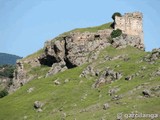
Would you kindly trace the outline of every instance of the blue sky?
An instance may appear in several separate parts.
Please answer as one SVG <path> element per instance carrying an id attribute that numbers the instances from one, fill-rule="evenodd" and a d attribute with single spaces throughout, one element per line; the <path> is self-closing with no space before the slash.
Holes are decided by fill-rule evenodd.
<path id="1" fill-rule="evenodd" d="M 131 12 L 138 11 L 142 12 L 144 16 L 143 20 L 144 22 L 143 26 L 144 30 L 144 38 L 146 50 L 149 51 L 155 48 L 160 48 L 160 42 L 160 10 L 159 8 L 160 4 L 160 0 L 0 0 L 0 52 L 15 54 L 24 57 L 30 54 L 35 52 L 43 47 L 45 41 L 49 40 L 66 31 L 76 28 L 101 25 L 102 24 L 112 21 L 111 17 L 113 13 L 118 11 L 123 14 L 127 12 Z"/>

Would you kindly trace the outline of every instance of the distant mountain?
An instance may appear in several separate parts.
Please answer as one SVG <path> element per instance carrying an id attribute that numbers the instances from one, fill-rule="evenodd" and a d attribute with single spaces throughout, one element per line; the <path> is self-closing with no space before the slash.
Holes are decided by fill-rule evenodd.
<path id="1" fill-rule="evenodd" d="M 0 53 L 0 65 L 8 64 L 12 65 L 16 64 L 16 60 L 19 59 L 23 58 L 16 55 L 9 54 L 5 53 Z"/>

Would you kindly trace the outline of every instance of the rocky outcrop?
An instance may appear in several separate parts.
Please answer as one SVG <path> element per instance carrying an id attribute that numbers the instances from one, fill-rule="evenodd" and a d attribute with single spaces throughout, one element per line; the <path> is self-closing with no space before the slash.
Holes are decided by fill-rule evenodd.
<path id="1" fill-rule="evenodd" d="M 153 49 L 150 55 L 149 53 L 144 59 L 144 61 L 148 62 L 152 64 L 158 59 L 160 59 L 160 48 L 156 49 Z"/>
<path id="2" fill-rule="evenodd" d="M 129 45 L 137 48 L 141 50 L 144 50 L 144 44 L 141 43 L 141 38 L 140 37 L 136 35 L 137 36 L 133 35 L 122 34 L 121 36 L 114 38 L 113 39 L 112 43 L 113 47 L 118 48 L 124 48 Z"/>
<path id="3" fill-rule="evenodd" d="M 51 56 L 52 56 L 54 60 L 53 63 L 63 61 L 66 63 L 67 68 L 70 68 L 78 66 L 88 61 L 88 55 L 93 51 L 97 51 L 102 49 L 110 45 L 107 38 L 110 34 L 112 30 L 106 29 L 107 30 L 99 31 L 96 33 L 84 32 L 86 33 L 70 33 L 69 35 L 61 37 L 59 40 L 60 41 L 54 41 L 56 42 L 50 41 L 46 42 L 45 49 L 46 55 Z"/>
<path id="4" fill-rule="evenodd" d="M 35 76 L 35 75 L 30 76 L 27 74 L 30 70 L 26 70 L 26 65 L 30 67 L 27 68 L 30 69 L 39 66 L 46 66 L 50 67 L 50 70 L 46 73 L 45 77 L 47 77 L 66 70 L 67 69 L 73 68 L 81 65 L 87 62 L 91 62 L 96 59 L 97 59 L 100 51 L 101 50 L 111 45 L 116 48 L 123 48 L 129 45 L 135 47 L 139 49 L 144 50 L 144 46 L 141 37 L 138 35 L 123 34 L 120 36 L 111 40 L 110 35 L 113 30 L 114 29 L 103 29 L 105 30 L 100 30 L 96 32 L 82 32 L 84 33 L 76 32 L 69 32 L 61 35 L 50 41 L 45 42 L 44 48 L 43 49 L 43 53 L 42 53 L 35 57 L 31 58 L 26 58 L 21 60 L 17 62 L 17 69 L 15 72 L 15 76 L 13 82 L 12 90 L 15 89 L 15 90 L 26 83 L 36 77 Z M 114 78 L 116 76 L 113 76 L 114 79 L 118 79 L 119 78 Z M 118 58 L 114 58 L 111 60 L 116 59 L 120 59 Z M 92 72 L 94 71 L 89 71 Z"/>
<path id="5" fill-rule="evenodd" d="M 109 68 L 106 68 L 106 69 L 101 75 L 99 78 L 93 85 L 94 88 L 97 88 L 105 84 L 109 84 L 115 81 L 116 80 L 118 80 L 122 78 L 122 74 L 120 72 L 116 72 Z"/>
<path id="6" fill-rule="evenodd" d="M 108 103 L 104 103 L 106 104 L 103 104 L 103 109 L 106 110 L 110 108 L 110 105 Z"/>
<path id="7" fill-rule="evenodd" d="M 96 69 L 96 72 L 92 66 L 89 66 L 85 69 L 84 69 L 80 75 L 80 77 L 87 77 L 87 75 L 96 76 L 100 75 L 99 74 L 99 73 Z"/>
<path id="8" fill-rule="evenodd" d="M 58 37 L 50 41 L 45 42 L 44 48 L 44 52 L 40 55 L 37 57 L 33 58 L 23 59 L 19 61 L 17 61 L 17 70 L 15 71 L 14 80 L 13 86 L 11 86 L 11 91 L 15 90 L 29 81 L 34 78 L 34 74 L 33 76 L 27 76 L 28 70 L 26 70 L 25 65 L 29 66 L 29 69 L 39 66 L 44 65 L 50 67 L 50 69 L 46 75 L 46 77 L 50 76 L 62 71 L 79 66 L 87 62 L 91 62 L 97 58 L 99 53 L 99 50 L 103 49 L 106 47 L 111 45 L 108 39 L 107 39 L 112 31 L 112 29 L 105 29 L 94 33 L 86 32 L 83 33 L 75 32 L 68 33 L 67 35 L 61 35 Z"/>
<path id="9" fill-rule="evenodd" d="M 36 61 L 34 60 L 27 60 L 23 61 L 19 60 L 16 62 L 16 70 L 14 71 L 14 75 L 13 82 L 9 89 L 10 94 L 11 93 L 15 91 L 20 87 L 22 86 L 29 81 L 33 79 L 34 76 L 28 76 L 27 73 L 28 72 L 26 68 L 25 70 L 25 67 L 24 67 L 26 63 L 28 65 L 29 63 L 29 68 L 30 70 L 32 65 L 32 67 L 39 66 L 41 65 L 36 62 L 36 64 L 32 64 Z"/>
<path id="10" fill-rule="evenodd" d="M 14 73 L 13 84 L 14 85 L 10 86 L 10 90 L 8 91 L 12 92 L 16 91 L 15 90 L 21 86 L 23 86 L 24 83 L 27 82 L 26 79 L 26 70 L 25 72 L 24 67 L 21 61 L 19 59 L 16 64 L 16 69 Z"/>

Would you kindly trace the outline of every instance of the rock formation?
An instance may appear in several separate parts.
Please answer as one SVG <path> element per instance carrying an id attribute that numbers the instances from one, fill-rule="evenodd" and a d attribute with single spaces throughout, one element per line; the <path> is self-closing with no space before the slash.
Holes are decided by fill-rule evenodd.
<path id="1" fill-rule="evenodd" d="M 29 70 L 27 70 L 23 67 L 27 64 L 30 68 L 30 69 L 39 66 L 44 65 L 50 67 L 50 69 L 46 75 L 45 77 L 56 74 L 57 73 L 74 67 L 79 66 L 87 62 L 91 62 L 98 57 L 99 51 L 111 45 L 116 48 L 122 48 L 127 46 L 130 45 L 139 49 L 140 49 L 144 50 L 144 46 L 142 36 L 141 36 L 143 32 L 142 29 L 142 18 L 141 14 L 135 13 L 131 13 L 133 14 L 127 14 L 123 17 L 119 18 L 117 16 L 115 20 L 116 24 L 115 28 L 119 28 L 123 30 L 124 34 L 122 34 L 122 36 L 113 39 L 111 43 L 110 39 L 110 35 L 113 30 L 114 29 L 109 29 L 99 30 L 96 32 L 74 32 L 74 31 L 63 34 L 50 41 L 45 42 L 44 49 L 43 47 L 44 52 L 37 57 L 31 58 L 33 59 L 26 58 L 21 60 L 17 62 L 17 69 L 15 72 L 14 83 L 10 91 L 13 91 L 34 78 L 36 76 L 28 76 L 27 74 Z M 131 17 L 129 16 L 132 15 Z M 139 29 L 136 28 L 138 27 Z"/>

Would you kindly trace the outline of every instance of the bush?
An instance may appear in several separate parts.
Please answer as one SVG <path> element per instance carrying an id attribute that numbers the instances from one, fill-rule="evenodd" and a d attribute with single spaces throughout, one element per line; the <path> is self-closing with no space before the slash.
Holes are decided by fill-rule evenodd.
<path id="1" fill-rule="evenodd" d="M 0 91 L 0 98 L 4 97 L 8 95 L 8 93 L 7 89 L 2 89 L 4 90 Z"/>
<path id="2" fill-rule="evenodd" d="M 112 19 L 115 20 L 115 16 L 117 16 L 121 17 L 122 16 L 121 13 L 117 12 L 116 12 L 112 15 Z"/>
<path id="3" fill-rule="evenodd" d="M 15 66 L 13 65 L 3 65 L 1 66 L 0 67 L 0 77 L 4 77 L 13 78 L 13 72 L 14 74 Z"/>
<path id="4" fill-rule="evenodd" d="M 113 30 L 111 34 L 111 38 L 115 38 L 121 35 L 122 34 L 122 30 L 118 29 L 114 30 Z"/>

